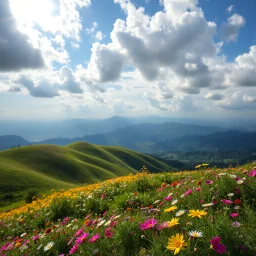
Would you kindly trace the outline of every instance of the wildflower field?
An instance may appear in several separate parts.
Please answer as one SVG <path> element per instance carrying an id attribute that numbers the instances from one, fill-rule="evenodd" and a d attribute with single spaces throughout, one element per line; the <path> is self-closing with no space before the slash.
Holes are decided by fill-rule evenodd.
<path id="1" fill-rule="evenodd" d="M 151 255 L 256 255 L 256 168 L 236 168 L 218 169 L 199 166 L 196 171 L 184 172 L 149 174 L 145 167 L 143 172 L 109 180 L 104 182 L 59 192 L 53 191 L 51 195 L 40 198 L 34 198 L 33 202 L 15 210 L 0 213 L 0 255 L 97 255 L 102 256 L 113 255 L 137 255 L 142 256 Z"/>

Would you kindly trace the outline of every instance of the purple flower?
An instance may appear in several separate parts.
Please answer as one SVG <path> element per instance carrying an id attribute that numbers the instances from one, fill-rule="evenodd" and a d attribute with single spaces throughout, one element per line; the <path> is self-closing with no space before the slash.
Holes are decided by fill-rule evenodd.
<path id="1" fill-rule="evenodd" d="M 209 185 L 214 183 L 213 182 L 212 180 L 211 180 L 206 180 L 205 183 Z"/>
<path id="2" fill-rule="evenodd" d="M 219 254 L 225 254 L 226 252 L 226 246 L 220 243 L 220 237 L 216 236 L 217 237 L 212 238 L 210 241 L 212 248 Z"/>

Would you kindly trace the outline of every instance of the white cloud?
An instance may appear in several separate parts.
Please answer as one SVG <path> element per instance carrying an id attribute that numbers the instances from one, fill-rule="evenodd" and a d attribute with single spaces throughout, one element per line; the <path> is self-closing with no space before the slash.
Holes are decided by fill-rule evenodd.
<path id="1" fill-rule="evenodd" d="M 230 5 L 227 9 L 227 12 L 231 13 L 234 9 L 234 5 Z"/>
<path id="2" fill-rule="evenodd" d="M 223 95 L 219 93 L 207 92 L 207 94 L 205 96 L 206 99 L 210 99 L 216 101 L 222 100 L 224 97 Z"/>
<path id="3" fill-rule="evenodd" d="M 245 102 L 250 102 L 248 103 L 255 102 L 256 102 L 256 97 L 250 96 L 246 94 L 243 96 L 244 103 Z"/>
<path id="4" fill-rule="evenodd" d="M 77 43 L 73 42 L 71 42 L 71 46 L 75 49 L 79 49 L 80 47 L 81 46 Z"/>
<path id="5" fill-rule="evenodd" d="M 97 41 L 102 41 L 102 40 L 104 37 L 103 33 L 99 30 L 97 32 L 98 26 L 97 22 L 93 22 L 93 24 L 91 28 L 88 28 L 85 30 L 87 34 L 91 36 L 91 38 L 96 40 Z"/>
<path id="6" fill-rule="evenodd" d="M 236 58 L 234 63 L 231 66 L 231 71 L 229 75 L 227 76 L 229 85 L 231 86 L 232 85 L 244 87 L 255 87 L 256 85 L 256 78 L 254 74 L 256 69 L 256 45 L 250 47 L 250 51 L 241 55 L 240 55 Z"/>
<path id="7" fill-rule="evenodd" d="M 92 47 L 92 53 L 90 61 L 88 65 L 88 69 L 86 71 L 86 76 L 87 80 L 94 82 L 104 82 L 113 81 L 119 78 L 123 64 L 123 56 L 116 50 L 114 45 L 110 44 L 106 45 L 98 43 L 94 43 Z"/>
<path id="8" fill-rule="evenodd" d="M 95 34 L 95 38 L 99 41 L 102 41 L 103 37 L 104 37 L 102 32 L 101 31 L 97 31 L 96 36 Z"/>
<path id="9" fill-rule="evenodd" d="M 49 70 L 48 73 L 37 74 L 27 73 L 22 73 L 13 77 L 8 83 L 9 85 L 9 92 L 13 87 L 14 84 L 17 89 L 18 84 L 24 88 L 26 88 L 30 95 L 35 97 L 48 98 L 52 98 L 61 95 L 63 91 L 68 93 L 75 94 L 82 94 L 83 90 L 80 83 L 71 69 L 66 66 L 62 66 L 59 71 L 54 72 Z"/>
<path id="10" fill-rule="evenodd" d="M 230 41 L 236 41 L 238 37 L 240 29 L 245 25 L 245 21 L 244 17 L 238 14 L 233 14 L 228 20 L 227 22 L 222 24 L 221 29 L 221 37 L 223 40 Z"/>

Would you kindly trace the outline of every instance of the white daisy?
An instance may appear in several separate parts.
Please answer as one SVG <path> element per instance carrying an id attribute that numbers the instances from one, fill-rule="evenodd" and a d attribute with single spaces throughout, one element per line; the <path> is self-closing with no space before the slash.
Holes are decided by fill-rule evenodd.
<path id="1" fill-rule="evenodd" d="M 182 215 L 187 211 L 185 210 L 180 210 L 174 215 L 177 217 L 181 216 Z"/>
<path id="2" fill-rule="evenodd" d="M 175 200 L 170 204 L 173 205 L 174 205 L 178 203 L 178 200 L 177 199 Z"/>
<path id="3" fill-rule="evenodd" d="M 230 197 L 234 196 L 234 193 L 230 193 L 226 196 Z"/>
<path id="4" fill-rule="evenodd" d="M 44 251 L 47 251 L 51 249 L 54 244 L 54 242 L 50 242 L 44 247 Z"/>
<path id="5" fill-rule="evenodd" d="M 188 232 L 189 236 L 192 237 L 202 237 L 203 235 L 203 233 L 199 231 L 192 231 Z"/>
<path id="6" fill-rule="evenodd" d="M 215 204 L 213 203 L 205 203 L 207 204 L 203 204 L 202 207 L 209 207 Z"/>

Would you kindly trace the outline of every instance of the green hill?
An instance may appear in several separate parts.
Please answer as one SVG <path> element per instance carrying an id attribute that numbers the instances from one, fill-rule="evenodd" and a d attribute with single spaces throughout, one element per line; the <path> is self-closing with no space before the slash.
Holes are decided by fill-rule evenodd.
<path id="1" fill-rule="evenodd" d="M 51 189 L 64 189 L 87 183 L 92 183 L 119 176 L 126 175 L 130 173 L 134 173 L 140 169 L 144 165 L 152 172 L 160 172 L 161 170 L 174 171 L 171 167 L 151 157 L 129 150 L 120 147 L 102 146 L 98 146 L 81 142 L 71 144 L 65 147 L 53 145 L 39 145 L 22 147 L 0 152 L 0 201 L 3 202 L 1 206 L 5 205 L 7 201 L 17 201 L 22 199 L 29 189 L 33 188 L 42 191 L 47 191 Z"/>

